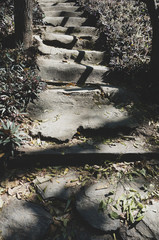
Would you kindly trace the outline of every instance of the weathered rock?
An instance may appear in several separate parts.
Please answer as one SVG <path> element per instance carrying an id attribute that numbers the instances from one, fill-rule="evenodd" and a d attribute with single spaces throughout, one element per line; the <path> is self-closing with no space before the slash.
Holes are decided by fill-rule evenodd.
<path id="1" fill-rule="evenodd" d="M 49 227 L 52 222 L 52 216 L 47 212 L 40 206 L 32 203 L 21 200 L 13 200 L 6 206 L 4 206 L 0 214 L 0 228 L 2 236 L 5 240 L 38 240 L 43 239 Z"/>
<path id="2" fill-rule="evenodd" d="M 80 11 L 76 12 L 62 11 L 47 11 L 47 17 L 58 17 L 62 16 L 69 17 L 78 17 L 83 15 L 83 12 L 78 12 Z"/>
<path id="3" fill-rule="evenodd" d="M 72 36 L 68 36 L 73 38 L 70 38 L 66 37 L 69 35 L 55 34 L 48 33 L 44 35 L 43 35 L 41 40 L 39 37 L 35 36 L 36 40 L 38 40 L 39 44 L 38 50 L 43 54 L 51 55 L 47 56 L 53 60 L 62 60 L 66 62 L 69 61 L 74 61 L 77 63 L 81 63 L 100 64 L 104 64 L 106 60 L 106 56 L 107 56 L 105 52 L 86 50 L 83 49 L 94 48 L 96 39 L 96 37 L 91 37 L 88 39 L 84 37 L 84 39 L 80 38 L 81 39 Z"/>
<path id="4" fill-rule="evenodd" d="M 43 58 L 37 60 L 37 63 L 41 72 L 39 74 L 43 80 L 49 80 L 53 83 L 74 83 L 79 85 L 90 84 L 104 84 L 104 74 L 108 73 L 109 69 L 107 67 L 100 65 L 85 65 L 79 64 L 72 62 L 58 61 L 50 59 L 48 59 Z"/>
<path id="5" fill-rule="evenodd" d="M 65 27 L 59 26 L 55 27 L 51 26 L 43 26 L 45 27 L 41 27 L 42 31 L 47 33 L 51 33 L 66 34 L 72 35 L 80 37 L 84 37 L 97 36 L 99 35 L 99 30 L 97 28 L 93 27 L 84 26 L 74 27 Z"/>
<path id="6" fill-rule="evenodd" d="M 43 137 L 48 138 L 57 139 L 61 141 L 65 141 L 72 138 L 77 131 L 78 127 L 83 127 L 83 129 L 101 129 L 99 128 L 108 129 L 113 129 L 124 126 L 125 127 L 134 127 L 135 121 L 126 111 L 121 111 L 113 106 L 113 104 L 109 104 L 108 105 L 109 101 L 106 97 L 103 101 L 100 95 L 100 90 L 93 90 L 91 91 L 86 89 L 80 90 L 78 87 L 73 90 L 48 90 L 40 94 L 39 99 L 34 102 L 36 103 L 30 103 L 28 106 L 28 110 L 29 116 L 33 119 L 41 121 L 38 126 L 31 129 L 32 135 L 36 136 L 39 132 Z M 107 87 L 107 93 L 112 92 L 112 88 Z M 116 91 L 115 87 L 113 91 Z"/>
<path id="7" fill-rule="evenodd" d="M 59 199 L 66 200 L 74 193 L 75 189 L 70 185 L 71 180 L 73 180 L 77 179 L 77 178 L 76 174 L 72 173 L 66 175 L 61 177 L 57 177 L 53 178 L 49 181 L 39 184 L 40 183 L 35 183 L 36 186 L 38 191 L 44 199 L 55 198 Z"/>
<path id="8" fill-rule="evenodd" d="M 159 201 L 157 201 L 152 203 L 154 204 L 147 207 L 147 211 L 144 217 L 143 221 L 147 228 L 147 232 L 150 231 L 151 235 L 152 233 L 153 239 L 159 239 L 159 226 L 158 228 L 159 224 Z M 136 228 L 141 234 L 145 234 L 146 238 L 147 236 L 149 237 L 148 233 L 146 236 L 144 229 L 139 229 L 139 225 L 140 226 L 139 224 Z"/>
<path id="9" fill-rule="evenodd" d="M 47 11 L 53 11 L 51 10 L 56 11 L 70 11 L 68 12 L 72 11 L 75 12 L 73 11 L 78 11 L 79 10 L 80 12 L 81 8 L 77 6 L 57 6 L 59 5 L 51 6 L 46 6 L 48 5 L 41 7 L 45 14 L 46 15 L 47 15 Z"/>
<path id="10" fill-rule="evenodd" d="M 102 231 L 108 232 L 112 231 L 116 231 L 120 226 L 120 220 L 118 219 L 114 219 L 116 220 L 111 219 L 109 215 L 111 211 L 110 207 L 108 207 L 108 209 L 104 211 L 99 210 L 99 205 L 102 200 L 105 200 L 105 196 L 107 193 L 108 195 L 111 190 L 112 189 L 108 187 L 107 183 L 98 183 L 96 184 L 91 186 L 87 189 L 80 193 L 77 197 L 76 202 L 76 206 L 77 210 L 83 219 L 87 222 L 93 227 Z"/>
<path id="11" fill-rule="evenodd" d="M 122 230 L 124 229 L 120 224 L 120 219 L 113 219 L 109 216 L 113 210 L 113 205 L 116 204 L 119 199 L 124 195 L 128 194 L 132 189 L 138 193 L 142 197 L 148 196 L 148 190 L 146 193 L 143 189 L 143 186 L 147 186 L 148 189 L 150 185 L 143 177 L 139 177 L 134 179 L 133 183 L 127 180 L 123 180 L 117 181 L 117 179 L 112 181 L 112 183 L 104 181 L 96 183 L 87 188 L 77 196 L 76 206 L 77 210 L 83 219 L 87 222 L 93 227 L 100 230 L 107 232 L 111 231 L 115 231 L 121 227 L 121 234 L 125 240 L 129 238 L 124 238 L 124 236 L 135 236 L 137 240 L 140 235 L 145 237 L 150 237 L 152 232 L 155 234 L 156 238 L 159 236 L 157 226 L 159 217 L 157 207 L 156 205 L 152 207 L 148 207 L 148 209 L 142 222 L 138 223 L 135 228 L 126 229 L 126 232 Z M 101 201 L 106 201 L 109 196 L 111 199 L 111 203 L 107 205 L 106 209 L 103 211 L 99 211 L 99 206 Z M 122 209 L 118 209 L 118 215 L 122 214 Z M 156 219 L 156 224 L 155 222 Z M 144 222 L 144 227 L 143 225 Z M 143 239 L 145 238 L 140 238 Z"/>

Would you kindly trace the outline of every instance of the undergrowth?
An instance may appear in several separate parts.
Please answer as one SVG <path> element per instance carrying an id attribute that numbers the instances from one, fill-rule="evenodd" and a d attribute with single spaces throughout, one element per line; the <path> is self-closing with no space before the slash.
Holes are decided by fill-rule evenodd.
<path id="1" fill-rule="evenodd" d="M 1 118 L 0 127 L 0 159 L 4 156 L 2 152 L 8 150 L 11 154 L 13 151 L 8 149 L 8 147 L 14 149 L 20 143 L 22 139 L 18 137 L 20 130 L 20 123 L 22 123 L 25 115 L 24 114 L 28 103 L 37 97 L 37 93 L 41 90 L 43 85 L 37 73 L 37 69 L 35 61 L 36 53 L 36 49 L 34 46 L 28 50 L 24 50 L 22 45 L 16 46 L 14 43 L 14 0 L 0 0 L 0 114 Z M 39 7 L 38 3 L 34 0 L 33 9 L 33 24 L 35 25 L 42 24 L 43 20 L 43 14 Z"/>
<path id="2" fill-rule="evenodd" d="M 112 67 L 113 71 L 121 71 L 125 70 L 127 78 L 128 74 L 134 72 L 139 71 L 139 72 L 147 70 L 149 67 L 151 51 L 152 30 L 149 15 L 145 4 L 138 0 L 129 0 L 131 1 L 123 0 L 99 0 L 76 0 L 80 5 L 84 6 L 87 12 L 90 13 L 96 17 L 98 21 L 98 26 L 103 34 L 103 39 L 102 43 L 103 50 L 105 49 L 109 50 L 110 58 L 109 66 Z"/>

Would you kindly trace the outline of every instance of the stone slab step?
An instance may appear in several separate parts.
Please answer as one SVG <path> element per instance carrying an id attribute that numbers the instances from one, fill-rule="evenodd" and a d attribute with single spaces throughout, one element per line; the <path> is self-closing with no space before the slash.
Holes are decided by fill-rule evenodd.
<path id="1" fill-rule="evenodd" d="M 64 3 L 67 2 L 65 3 L 72 2 L 76 2 L 73 0 L 39 0 L 37 1 L 41 4 L 42 3 L 50 3 L 55 4 L 56 2 L 56 4 L 60 3 Z"/>
<path id="2" fill-rule="evenodd" d="M 62 16 L 67 17 L 79 17 L 84 15 L 83 12 L 79 11 L 80 12 L 76 12 L 62 11 L 48 11 L 46 12 L 45 13 L 46 17 L 64 17 Z"/>
<path id="3" fill-rule="evenodd" d="M 104 64 L 106 60 L 106 54 L 105 52 L 91 51 L 85 51 L 71 50 L 60 48 L 51 47 L 44 44 L 41 44 L 38 48 L 38 49 L 42 54 L 46 54 L 47 56 L 40 56 L 38 57 L 39 61 L 42 57 L 42 59 L 49 59 L 59 61 L 70 61 L 83 64 Z"/>
<path id="4" fill-rule="evenodd" d="M 65 34 L 69 35 L 73 35 L 79 37 L 83 37 L 98 36 L 99 34 L 99 30 L 97 28 L 88 26 L 72 27 L 65 27 L 59 26 L 55 27 L 51 26 L 44 26 L 44 27 L 42 26 L 41 28 L 42 32 L 51 33 Z"/>
<path id="5" fill-rule="evenodd" d="M 56 3 L 52 2 L 46 2 L 44 3 L 40 3 L 40 7 L 43 7 L 41 8 L 46 7 L 54 6 L 58 7 L 56 6 L 60 7 L 58 6 L 63 7 L 68 7 L 77 6 L 78 7 L 75 2 L 57 2 L 59 3 L 55 2 Z"/>
<path id="6" fill-rule="evenodd" d="M 94 164 L 98 165 L 106 160 L 115 161 L 141 161 L 145 159 L 159 159 L 159 151 L 144 151 L 144 149 L 138 149 L 134 148 L 135 142 L 129 145 L 129 151 L 125 146 L 125 148 L 121 146 L 121 144 L 115 147 L 107 147 L 100 149 L 100 146 L 97 145 L 93 147 L 89 145 L 81 144 L 75 145 L 71 144 L 71 146 L 67 145 L 66 143 L 62 145 L 58 144 L 53 146 L 43 147 L 39 146 L 35 147 L 26 145 L 18 149 L 17 157 L 12 161 L 8 162 L 8 166 L 13 168 L 21 166 L 21 167 L 36 166 L 43 165 L 41 166 L 58 165 L 58 166 L 62 165 L 66 166 L 71 165 L 75 165 Z"/>
<path id="7" fill-rule="evenodd" d="M 60 47 L 58 48 L 76 49 L 81 49 L 79 50 L 88 49 L 96 49 L 96 44 L 98 37 L 94 36 L 90 37 L 92 36 L 79 37 L 81 38 L 75 36 L 63 34 L 51 33 L 43 33 L 42 35 L 43 43 L 49 46 Z"/>
<path id="8" fill-rule="evenodd" d="M 77 87 L 72 89 L 68 88 L 64 89 L 55 89 L 47 90 L 39 94 L 38 99 L 28 105 L 27 111 L 29 115 L 28 116 L 33 120 L 39 121 L 31 130 L 31 135 L 36 136 L 40 135 L 43 139 L 56 139 L 59 141 L 66 141 L 72 139 L 75 134 L 77 133 L 79 128 L 86 130 L 88 129 L 92 130 L 99 130 L 103 132 L 108 132 L 108 129 L 125 128 L 133 128 L 138 124 L 134 117 L 130 116 L 126 110 L 120 109 L 114 105 L 113 99 L 117 96 L 118 100 L 118 105 L 121 101 L 123 104 L 123 96 L 124 92 L 120 89 L 110 86 L 112 87 L 107 86 L 105 89 L 105 97 L 102 96 L 99 89 L 86 89 L 88 88 L 81 89 Z M 130 99 L 127 94 L 127 103 Z"/>
<path id="9" fill-rule="evenodd" d="M 44 81 L 55 83 L 74 83 L 79 85 L 90 84 L 88 83 L 95 84 L 102 84 L 105 82 L 104 77 L 104 75 L 108 73 L 109 69 L 108 68 L 104 66 L 94 65 L 84 65 L 70 62 L 58 61 L 54 61 L 51 59 L 49 59 L 42 58 L 37 60 L 37 63 L 40 70 L 39 74 Z"/>
<path id="10" fill-rule="evenodd" d="M 46 17 L 42 20 L 48 24 L 52 25 L 53 26 L 72 27 L 76 27 L 80 26 L 88 24 L 87 23 L 87 18 L 75 17 L 69 17 L 71 18 L 67 17 Z"/>
<path id="11" fill-rule="evenodd" d="M 68 164 L 85 164 L 94 163 L 99 164 L 105 160 L 126 161 L 136 161 L 148 158 L 158 159 L 159 155 L 159 152 L 156 148 L 156 151 L 148 150 L 148 145 L 145 146 L 146 140 L 132 135 L 128 136 L 128 133 L 124 133 L 126 127 L 127 127 L 133 130 L 137 125 L 137 120 L 127 112 L 119 109 L 117 105 L 120 102 L 127 102 L 131 101 L 129 93 L 117 88 L 108 85 L 105 90 L 105 95 L 110 96 L 111 104 L 108 104 L 105 97 L 105 102 L 103 102 L 99 89 L 88 88 L 68 87 L 64 89 L 51 90 L 41 93 L 39 99 L 33 103 L 29 105 L 28 111 L 32 119 L 36 119 L 36 124 L 30 130 L 33 135 L 37 135 L 37 144 L 27 145 L 22 146 L 19 150 L 22 154 L 22 158 L 18 158 L 14 162 L 14 164 L 29 164 L 28 161 L 32 164 L 36 165 L 37 161 L 47 165 L 48 164 Z M 69 137 L 73 138 L 68 143 L 63 143 L 55 144 L 50 141 L 63 140 Z M 88 130 L 92 130 L 92 136 L 87 138 L 83 137 L 83 133 Z M 123 138 L 117 134 L 123 132 Z M 79 137 L 73 137 L 75 132 L 76 132 Z M 43 140 L 49 139 L 47 143 Z M 126 96 L 125 100 L 122 99 Z M 116 101 L 116 97 L 119 99 Z"/>
<path id="12" fill-rule="evenodd" d="M 45 12 L 43 13 L 47 13 L 47 11 L 67 11 L 72 12 L 81 11 L 81 7 L 77 6 L 69 6 L 67 7 L 55 5 L 56 6 L 45 6 L 44 8 L 44 6 L 40 8 Z"/>

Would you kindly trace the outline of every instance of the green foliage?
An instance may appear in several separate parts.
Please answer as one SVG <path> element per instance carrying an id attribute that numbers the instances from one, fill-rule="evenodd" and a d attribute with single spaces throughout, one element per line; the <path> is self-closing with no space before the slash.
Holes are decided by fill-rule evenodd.
<path id="1" fill-rule="evenodd" d="M 99 210 L 102 211 L 108 211 L 109 213 L 110 218 L 115 219 L 119 219 L 123 220 L 129 225 L 131 225 L 140 221 L 143 219 L 146 206 L 142 203 L 143 200 L 139 193 L 134 189 L 128 189 L 130 190 L 123 194 L 122 195 L 117 201 L 112 200 L 114 199 L 110 197 L 105 198 L 107 199 L 106 200 L 102 200 L 99 204 Z M 110 208 L 111 209 L 113 210 L 110 211 Z"/>
<path id="2" fill-rule="evenodd" d="M 1 151 L 0 156 L 0 161 L 1 171 L 4 167 L 4 169 L 7 167 L 8 163 L 9 160 L 14 157 L 16 149 L 17 146 L 21 146 L 20 145 L 23 139 L 19 130 L 19 125 L 18 127 L 15 123 L 8 120 L 7 120 L 5 124 L 1 119 L 0 137 L 0 147 Z"/>
<path id="3" fill-rule="evenodd" d="M 0 129 L 0 145 L 4 146 L 2 147 L 7 147 L 9 146 L 13 148 L 17 147 L 15 146 L 20 146 L 21 140 L 22 142 L 22 137 L 20 135 L 19 126 L 16 126 L 14 122 L 10 122 L 9 119 L 5 124 L 2 120 L 1 122 L 1 126 L 2 125 Z"/>
<path id="4" fill-rule="evenodd" d="M 20 112 L 24 111 L 28 103 L 35 98 L 40 89 L 40 78 L 36 75 L 35 71 L 32 66 L 33 65 L 33 61 L 22 48 L 18 47 L 20 48 L 13 50 L 5 50 L 0 52 L 2 57 L 0 63 L 0 113 L 3 118 L 7 116 L 8 117 L 13 120 L 18 116 Z"/>
<path id="5" fill-rule="evenodd" d="M 149 16 L 146 5 L 142 2 L 137 0 L 126 1 L 128 0 L 120 0 L 118 1 L 114 0 L 108 1 L 110 0 L 78 0 L 79 4 L 84 6 L 88 12 L 94 15 L 98 20 L 99 26 L 103 32 L 103 49 L 107 48 L 110 52 L 110 56 L 111 60 L 110 65 L 115 68 L 120 70 L 127 67 L 127 72 L 131 68 L 137 66 L 142 65 L 150 62 L 151 44 L 152 36 L 152 30 Z"/>

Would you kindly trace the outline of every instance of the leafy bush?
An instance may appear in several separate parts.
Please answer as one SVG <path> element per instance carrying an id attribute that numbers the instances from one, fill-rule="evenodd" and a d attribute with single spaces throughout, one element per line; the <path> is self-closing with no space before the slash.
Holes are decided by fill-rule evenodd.
<path id="1" fill-rule="evenodd" d="M 0 64 L 0 113 L 2 117 L 6 116 L 13 120 L 18 116 L 20 112 L 24 111 L 29 101 L 35 98 L 40 89 L 40 78 L 36 75 L 36 71 L 31 64 L 31 58 L 24 52 L 22 48 L 13 50 L 1 52 L 2 58 Z M 33 65 L 33 60 L 32 63 Z"/>
<path id="2" fill-rule="evenodd" d="M 41 88 L 39 78 L 36 73 L 36 65 L 35 60 L 36 50 L 37 49 L 33 48 L 29 51 L 24 51 L 22 45 L 15 49 L 2 49 L 2 45 L 0 44 L 0 114 L 2 118 L 8 118 L 15 121 L 20 112 L 24 111 L 29 101 L 34 99 Z M 14 16 L 13 18 L 14 10 L 14 0 L 0 0 L 0 42 L 9 34 L 14 32 Z M 42 12 L 39 8 L 38 3 L 34 0 L 33 14 L 33 18 L 34 24 L 39 24 L 42 20 Z"/>
<path id="3" fill-rule="evenodd" d="M 19 127 L 20 126 L 16 126 L 14 122 L 10 122 L 9 119 L 6 123 L 6 124 L 2 121 L 1 120 L 1 125 L 2 125 L 0 129 L 0 145 L 4 146 L 8 146 L 8 144 L 11 148 L 15 148 L 16 145 L 20 146 L 20 142 L 22 141 L 22 137 L 20 136 Z"/>
<path id="4" fill-rule="evenodd" d="M 93 14 L 94 16 L 99 17 L 98 23 L 105 35 L 105 45 L 109 46 L 110 54 L 110 66 L 118 68 L 130 68 L 144 64 L 150 62 L 151 42 L 152 36 L 152 32 L 149 15 L 145 4 L 140 1 L 136 0 L 110 0 L 76 0 L 80 5 L 84 5 L 87 11 Z"/>
<path id="5" fill-rule="evenodd" d="M 23 137 L 22 138 L 21 133 L 19 130 L 19 125 L 18 127 L 15 123 L 8 120 L 7 119 L 6 123 L 2 121 L 1 120 L 0 137 L 0 144 L 1 150 L 0 159 L 2 156 L 3 162 L 3 163 L 6 167 L 7 162 L 11 156 L 14 157 L 15 149 L 16 151 L 16 146 L 20 146 L 21 141 L 22 143 Z"/>

